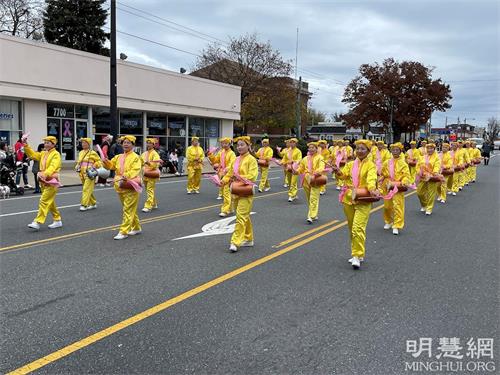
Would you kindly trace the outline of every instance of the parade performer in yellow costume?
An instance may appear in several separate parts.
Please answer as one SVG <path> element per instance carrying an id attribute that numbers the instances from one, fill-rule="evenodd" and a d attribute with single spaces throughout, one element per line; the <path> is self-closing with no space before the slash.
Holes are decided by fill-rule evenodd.
<path id="1" fill-rule="evenodd" d="M 251 144 L 249 136 L 243 136 L 235 139 L 239 155 L 229 167 L 228 173 L 223 177 L 222 181 L 223 185 L 232 183 L 233 203 L 236 213 L 236 218 L 235 229 L 231 237 L 230 252 L 237 252 L 239 247 L 252 247 L 254 243 L 253 229 L 250 215 L 253 203 L 253 185 L 257 178 L 258 174 L 258 166 L 257 161 L 249 152 Z M 239 185 L 240 189 L 238 190 L 236 185 Z"/>
<path id="2" fill-rule="evenodd" d="M 349 140 L 344 140 L 342 143 L 342 147 L 343 147 L 346 153 L 347 159 L 347 161 L 354 160 L 355 158 L 354 151 L 350 144 Z"/>
<path id="3" fill-rule="evenodd" d="M 141 177 L 142 163 L 141 157 L 133 151 L 137 137 L 130 135 L 121 136 L 124 153 L 114 156 L 112 160 L 103 159 L 104 168 L 117 171 L 114 178 L 114 188 L 117 193 L 123 208 L 122 222 L 118 234 L 113 238 L 116 240 L 122 240 L 126 238 L 130 235 L 136 235 L 142 232 L 137 212 L 140 195 L 142 191 L 142 181 Z"/>
<path id="4" fill-rule="evenodd" d="M 452 168 L 454 172 L 449 181 L 449 187 L 451 191 L 451 195 L 456 196 L 459 191 L 460 175 L 460 169 L 463 162 L 462 156 L 459 150 L 458 146 L 458 142 L 451 142 L 451 148 L 450 155 L 452 162 Z"/>
<path id="5" fill-rule="evenodd" d="M 190 194 L 194 193 L 199 194 L 200 190 L 202 170 L 203 165 L 204 153 L 203 149 L 199 145 L 199 137 L 192 137 L 191 142 L 191 146 L 188 147 L 186 151 L 186 156 L 188 161 L 187 168 L 188 172 L 187 189 L 187 193 Z"/>
<path id="6" fill-rule="evenodd" d="M 296 146 L 299 141 L 295 138 L 291 138 L 289 141 L 289 147 L 285 153 L 282 162 L 290 176 L 289 182 L 288 201 L 293 202 L 297 197 L 298 189 L 297 184 L 298 180 L 298 176 L 292 173 L 294 168 L 294 164 L 298 164 L 302 159 L 302 152 Z"/>
<path id="7" fill-rule="evenodd" d="M 470 182 L 475 183 L 476 181 L 477 169 L 477 165 L 479 165 L 481 161 L 482 157 L 481 156 L 481 152 L 477 147 L 476 142 L 472 141 L 471 140 L 470 157 L 472 164 L 470 178 Z"/>
<path id="8" fill-rule="evenodd" d="M 48 226 L 51 229 L 62 227 L 62 222 L 60 213 L 56 205 L 55 200 L 59 185 L 59 172 L 62 166 L 61 155 L 55 148 L 58 140 L 53 136 L 48 136 L 43 138 L 44 144 L 44 151 L 36 152 L 26 143 L 26 139 L 22 137 L 24 150 L 26 154 L 30 159 L 39 161 L 39 166 L 40 170 L 37 175 L 42 192 L 39 203 L 38 213 L 33 222 L 27 226 L 33 229 L 40 230 L 40 224 L 44 223 L 49 212 L 53 215 L 53 223 Z"/>
<path id="9" fill-rule="evenodd" d="M 160 161 L 161 159 L 158 153 L 155 149 L 155 145 L 157 144 L 158 140 L 154 138 L 146 138 L 146 151 L 141 156 L 143 164 L 144 183 L 145 185 L 147 195 L 147 199 L 142 210 L 144 212 L 150 212 L 154 209 L 158 208 L 157 201 L 155 195 L 155 186 L 160 177 Z"/>
<path id="10" fill-rule="evenodd" d="M 416 141 L 411 141 L 410 144 L 410 148 L 406 153 L 405 157 L 409 167 L 411 179 L 411 183 L 415 183 L 415 180 L 417 172 L 417 167 L 416 167 L 418 162 L 422 157 L 422 156 L 419 149 L 417 149 L 416 145 Z"/>
<path id="11" fill-rule="evenodd" d="M 458 177 L 459 190 L 461 190 L 467 185 L 468 185 L 466 178 L 467 174 L 467 170 L 469 161 L 470 161 L 468 153 L 464 147 L 464 142 L 460 140 L 459 142 L 458 140 L 458 152 L 460 156 L 461 163 L 460 168 L 460 170 L 458 174 L 459 179 Z"/>
<path id="12" fill-rule="evenodd" d="M 411 183 L 411 175 L 403 154 L 404 147 L 399 141 L 390 147 L 392 158 L 384 162 L 382 170 L 382 175 L 384 179 L 384 184 L 390 185 L 387 190 L 397 185 L 399 190 L 389 199 L 384 199 L 384 211 L 383 215 L 385 224 L 384 229 L 392 229 L 394 235 L 398 235 L 400 230 L 404 228 L 405 204 L 405 197 L 404 192 Z"/>
<path id="13" fill-rule="evenodd" d="M 382 172 L 382 167 L 385 161 L 389 160 L 391 158 L 391 154 L 389 152 L 385 147 L 385 145 L 383 141 L 377 141 L 376 144 L 376 148 L 372 150 L 371 156 L 373 162 L 376 166 L 378 175 L 381 176 Z"/>
<path id="14" fill-rule="evenodd" d="M 269 139 L 265 138 L 266 139 L 262 139 L 262 147 L 257 151 L 256 155 L 258 159 L 259 166 L 261 173 L 259 188 L 258 192 L 269 191 L 271 188 L 270 183 L 268 177 L 270 160 L 273 158 L 273 151 L 271 147 L 269 147 Z"/>
<path id="15" fill-rule="evenodd" d="M 427 150 L 426 149 L 427 142 L 426 140 L 422 140 L 420 143 L 421 145 L 422 146 L 418 149 L 422 157 L 426 155 Z"/>
<path id="16" fill-rule="evenodd" d="M 283 168 L 284 175 L 283 186 L 285 188 L 289 187 L 290 182 L 292 174 L 291 172 L 287 171 L 286 165 L 282 164 L 285 156 L 288 152 L 290 148 L 290 145 L 289 140 L 285 140 L 285 148 L 282 149 L 278 147 L 276 147 L 277 150 L 281 159 L 281 164 Z"/>
<path id="17" fill-rule="evenodd" d="M 226 137 L 219 139 L 221 145 L 221 149 L 217 155 L 215 162 L 218 166 L 217 173 L 221 181 L 228 172 L 232 163 L 233 163 L 236 158 L 235 154 L 230 147 L 233 139 Z M 224 217 L 228 215 L 233 212 L 232 202 L 232 198 L 229 185 L 227 184 L 221 187 L 223 199 L 219 216 Z"/>
<path id="18" fill-rule="evenodd" d="M 330 152 L 328 148 L 328 144 L 326 140 L 319 140 L 318 143 L 319 147 L 318 152 L 322 157 L 324 162 L 327 163 L 331 164 L 331 157 Z M 320 186 L 320 195 L 321 195 L 325 194 L 326 190 L 326 184 Z"/>
<path id="19" fill-rule="evenodd" d="M 94 194 L 96 170 L 102 166 L 100 156 L 95 151 L 91 149 L 92 143 L 91 138 L 80 138 L 82 149 L 79 153 L 77 162 L 75 167 L 82 183 L 82 193 L 80 205 L 80 211 L 84 211 L 97 208 L 96 201 Z M 91 174 L 95 171 L 94 175 Z M 87 173 L 88 170 L 91 173 Z"/>
<path id="20" fill-rule="evenodd" d="M 307 222 L 311 224 L 318 219 L 320 192 L 320 187 L 326 184 L 327 179 L 323 172 L 325 167 L 325 165 L 323 157 L 318 150 L 319 142 L 310 142 L 308 145 L 308 155 L 302 159 L 295 173 L 301 175 L 303 180 L 303 186 L 308 206 Z M 322 181 L 322 183 L 318 185 L 318 181 Z"/>
<path id="21" fill-rule="evenodd" d="M 352 257 L 349 261 L 354 269 L 358 269 L 365 256 L 366 227 L 369 219 L 372 204 L 356 200 L 354 200 L 352 195 L 353 189 L 358 189 L 362 188 L 367 189 L 371 196 L 379 196 L 380 194 L 376 187 L 377 181 L 377 176 L 376 167 L 369 154 L 371 145 L 370 141 L 366 140 L 358 140 L 355 142 L 356 148 L 356 160 L 350 161 L 341 169 L 336 166 L 333 167 L 337 177 L 344 180 L 346 184 L 343 188 L 339 198 L 343 205 L 349 228 L 351 243 L 351 251 Z"/>
<path id="22" fill-rule="evenodd" d="M 473 169 L 474 165 L 473 161 L 472 152 L 473 150 L 471 146 L 471 142 L 468 140 L 464 142 L 464 153 L 466 156 L 467 160 L 467 164 L 468 166 L 465 171 L 465 180 L 467 187 L 471 182 L 472 184 Z"/>
<path id="23" fill-rule="evenodd" d="M 420 201 L 421 207 L 420 211 L 425 212 L 426 215 L 431 215 L 434 205 L 437 193 L 437 189 L 440 182 L 444 180 L 442 175 L 440 174 L 441 170 L 441 165 L 438 154 L 435 151 L 435 143 L 428 143 L 426 146 L 426 153 L 417 165 L 417 169 L 419 172 L 420 180 L 417 186 L 417 194 Z"/>
<path id="24" fill-rule="evenodd" d="M 348 160 L 348 156 L 347 154 L 348 150 L 343 146 L 343 140 L 338 140 L 333 142 L 335 145 L 332 151 L 332 159 L 337 166 L 337 167 L 341 168 L 346 164 Z M 344 180 L 337 178 L 336 179 L 336 190 L 341 190 L 344 185 Z"/>
<path id="25" fill-rule="evenodd" d="M 450 143 L 442 143 L 442 152 L 439 154 L 441 166 L 441 174 L 443 174 L 444 180 L 439 186 L 439 195 L 438 199 L 441 203 L 445 203 L 447 198 L 447 193 L 451 190 L 453 179 L 453 161 L 452 157 L 450 153 Z"/>

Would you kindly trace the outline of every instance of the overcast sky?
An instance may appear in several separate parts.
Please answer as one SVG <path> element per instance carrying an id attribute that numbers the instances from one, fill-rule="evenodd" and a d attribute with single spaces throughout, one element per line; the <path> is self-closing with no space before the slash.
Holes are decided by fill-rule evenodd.
<path id="1" fill-rule="evenodd" d="M 271 0 L 209 0 L 117 0 L 117 29 L 192 53 L 181 52 L 122 34 L 117 35 L 117 51 L 126 53 L 130 61 L 178 71 L 181 66 L 189 71 L 201 50 L 211 41 L 218 39 L 224 41 L 248 33 L 257 32 L 261 40 L 270 41 L 273 47 L 279 50 L 285 59 L 295 60 L 296 42 L 296 29 L 299 28 L 298 74 L 308 82 L 313 93 L 312 107 L 327 113 L 345 112 L 346 108 L 341 102 L 344 86 L 356 75 L 361 64 L 379 62 L 391 56 L 398 60 L 413 60 L 435 68 L 433 78 L 441 78 L 452 86 L 452 109 L 445 113 L 434 113 L 432 119 L 433 127 L 444 127 L 446 115 L 449 123 L 456 123 L 458 117 L 474 125 L 484 126 L 490 116 L 500 117 L 500 0 L 471 0 L 467 1 L 435 0 L 293 1 Z M 127 5 L 164 19 L 159 19 L 133 9 Z M 181 26 L 206 34 L 202 35 Z"/>

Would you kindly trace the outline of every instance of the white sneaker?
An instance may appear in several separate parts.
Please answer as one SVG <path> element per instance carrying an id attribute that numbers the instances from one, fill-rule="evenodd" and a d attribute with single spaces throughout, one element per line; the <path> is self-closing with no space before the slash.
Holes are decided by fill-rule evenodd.
<path id="1" fill-rule="evenodd" d="M 240 247 L 253 247 L 254 245 L 254 241 L 243 241 L 240 245 Z"/>
<path id="2" fill-rule="evenodd" d="M 451 195 L 453 193 L 450 191 L 446 193 L 449 195 Z"/>
<path id="3" fill-rule="evenodd" d="M 325 193 L 326 192 L 322 191 L 321 190 L 320 195 L 324 195 Z"/>
<path id="4" fill-rule="evenodd" d="M 48 225 L 48 228 L 53 229 L 59 228 L 63 226 L 62 221 L 54 221 L 52 224 Z"/>
<path id="5" fill-rule="evenodd" d="M 196 194 L 200 194 L 200 191 L 199 190 L 195 190 L 194 193 Z"/>
<path id="6" fill-rule="evenodd" d="M 423 208 L 420 208 L 420 212 L 425 212 L 425 208 L 421 207 Z"/>
<path id="7" fill-rule="evenodd" d="M 391 229 L 392 228 L 392 224 L 385 224 L 383 228 L 385 230 Z"/>
<path id="8" fill-rule="evenodd" d="M 426 215 L 428 216 L 431 215 L 431 211 L 426 211 L 425 214 Z"/>
<path id="9" fill-rule="evenodd" d="M 192 194 L 192 191 L 191 190 L 187 190 L 187 194 Z"/>
<path id="10" fill-rule="evenodd" d="M 32 189 L 33 187 L 31 185 L 27 184 L 23 186 L 25 187 L 23 188 L 28 189 Z"/>
<path id="11" fill-rule="evenodd" d="M 457 195 L 456 192 L 452 192 L 452 196 L 456 196 Z"/>
<path id="12" fill-rule="evenodd" d="M 340 191 L 342 189 L 338 186 L 337 185 L 336 190 Z"/>
<path id="13" fill-rule="evenodd" d="M 144 207 L 141 211 L 146 213 L 151 212 L 151 209 L 145 208 Z"/>
<path id="14" fill-rule="evenodd" d="M 286 184 L 284 184 L 283 187 L 286 188 L 289 186 Z"/>
<path id="15" fill-rule="evenodd" d="M 312 217 L 313 221 L 316 221 L 320 218 L 317 216 L 313 218 Z"/>
<path id="16" fill-rule="evenodd" d="M 81 211 L 85 211 L 89 209 L 85 206 L 80 206 L 79 210 Z"/>
<path id="17" fill-rule="evenodd" d="M 181 173 L 177 172 L 176 171 L 175 176 L 180 176 L 180 174 Z"/>
<path id="18" fill-rule="evenodd" d="M 362 257 L 357 258 L 359 259 L 360 263 L 364 262 L 364 258 Z M 354 258 L 351 258 L 347 260 L 349 261 L 347 262 L 352 263 L 353 259 Z"/>
<path id="19" fill-rule="evenodd" d="M 262 189 L 258 189 L 258 192 L 261 193 L 264 191 Z"/>
<path id="20" fill-rule="evenodd" d="M 106 182 L 105 186 L 109 187 L 113 185 L 111 183 L 107 183 Z"/>
<path id="21" fill-rule="evenodd" d="M 459 191 L 462 191 L 464 189 L 461 187 L 459 187 Z"/>
<path id="22" fill-rule="evenodd" d="M 310 224 L 314 223 L 313 222 L 313 219 L 309 217 L 307 219 L 307 223 Z"/>
<path id="23" fill-rule="evenodd" d="M 28 227 L 33 229 L 38 230 L 40 229 L 40 226 L 38 222 L 34 221 L 32 223 L 28 224 Z"/>
<path id="24" fill-rule="evenodd" d="M 136 230 L 133 230 L 128 233 L 128 235 L 134 236 L 135 235 L 141 234 L 142 232 L 142 230 L 140 229 Z"/>
<path id="25" fill-rule="evenodd" d="M 223 198 L 223 197 L 219 195 L 216 199 L 218 200 L 222 200 Z"/>
<path id="26" fill-rule="evenodd" d="M 442 199 L 439 201 L 444 204 L 446 201 Z"/>
<path id="27" fill-rule="evenodd" d="M 228 214 L 224 212 L 220 212 L 219 215 L 221 217 L 227 217 L 228 215 Z"/>
<path id="28" fill-rule="evenodd" d="M 93 205 L 87 207 L 88 210 L 95 209 L 97 208 L 97 204 Z"/>
<path id="29" fill-rule="evenodd" d="M 288 200 L 288 202 L 293 202 L 293 198 L 291 197 L 289 197 Z"/>
<path id="30" fill-rule="evenodd" d="M 231 250 L 229 251 L 233 253 L 238 251 L 238 249 L 236 245 L 232 244 L 231 243 L 229 250 Z"/>
<path id="31" fill-rule="evenodd" d="M 264 192 L 267 192 L 271 190 L 271 188 L 269 187 L 267 188 L 266 189 L 265 187 Z"/>
<path id="32" fill-rule="evenodd" d="M 397 228 L 393 228 L 392 232 L 394 236 L 395 235 L 398 235 L 399 234 L 399 230 Z"/>
<path id="33" fill-rule="evenodd" d="M 128 235 L 124 234 L 120 232 L 114 237 L 114 240 L 122 240 L 128 238 Z"/>
<path id="34" fill-rule="evenodd" d="M 96 184 L 97 187 L 104 187 L 105 185 L 101 183 Z"/>
<path id="35" fill-rule="evenodd" d="M 361 262 L 360 261 L 358 257 L 353 257 L 351 263 L 352 267 L 355 269 L 359 269 L 360 267 Z"/>

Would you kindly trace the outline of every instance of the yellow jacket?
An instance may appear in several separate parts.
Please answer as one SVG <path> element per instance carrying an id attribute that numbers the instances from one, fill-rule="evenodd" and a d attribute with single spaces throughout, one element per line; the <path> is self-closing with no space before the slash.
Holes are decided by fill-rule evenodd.
<path id="1" fill-rule="evenodd" d="M 47 180 L 54 174 L 58 173 L 60 170 L 62 165 L 61 156 L 59 152 L 54 148 L 48 151 L 35 152 L 29 145 L 25 145 L 24 148 L 26 155 L 31 159 L 36 160 L 40 162 L 39 170 L 41 171 Z"/>
<path id="2" fill-rule="evenodd" d="M 382 166 L 384 162 L 390 159 L 391 159 L 392 156 L 390 152 L 386 149 L 382 149 L 380 152 L 380 155 Z M 375 163 L 376 165 L 377 157 L 377 151 L 379 151 L 378 148 L 374 148 L 376 149 L 372 149 L 371 155 L 373 163 Z"/>
<path id="3" fill-rule="evenodd" d="M 258 158 L 259 159 L 264 159 L 268 161 L 273 157 L 273 151 L 271 147 L 267 146 L 266 147 L 262 147 L 257 151 L 256 155 Z"/>
<path id="4" fill-rule="evenodd" d="M 462 156 L 462 162 L 463 164 L 472 162 L 471 161 L 469 155 L 468 149 L 464 148 L 462 148 L 461 147 L 460 152 Z"/>
<path id="5" fill-rule="evenodd" d="M 288 152 L 289 148 L 283 148 L 279 153 L 280 157 L 283 159 L 286 153 Z"/>
<path id="6" fill-rule="evenodd" d="M 230 166 L 234 161 L 236 157 L 235 153 L 231 149 L 227 150 L 221 149 L 217 154 L 215 159 L 214 159 L 216 164 L 219 164 L 219 170 L 222 175 L 223 175 L 228 172 L 227 171 Z M 225 170 L 222 169 L 222 153 L 224 153 L 224 160 Z"/>
<path id="7" fill-rule="evenodd" d="M 296 162 L 300 162 L 302 158 L 302 152 L 296 147 L 293 149 L 287 149 L 287 150 L 284 155 L 282 160 L 283 164 L 286 164 Z"/>
<path id="8" fill-rule="evenodd" d="M 470 155 L 471 155 L 471 159 L 476 159 L 481 158 L 481 151 L 477 148 L 472 148 L 472 151 Z"/>
<path id="9" fill-rule="evenodd" d="M 258 167 L 257 160 L 253 156 L 248 153 L 240 156 L 240 163 L 238 171 L 238 174 L 242 177 L 253 182 L 255 182 L 257 178 L 258 174 Z M 225 184 L 229 183 L 234 175 L 234 164 L 236 161 L 236 157 L 229 166 L 227 174 L 223 177 L 222 182 Z"/>
<path id="10" fill-rule="evenodd" d="M 453 166 L 453 160 L 451 156 L 449 151 L 445 152 L 442 152 L 440 156 L 442 170 L 445 169 L 451 169 Z"/>
<path id="11" fill-rule="evenodd" d="M 318 153 L 312 156 L 312 157 L 308 155 L 302 159 L 298 167 L 298 174 L 305 174 L 305 178 L 304 181 L 309 182 L 309 178 L 316 174 L 321 174 L 324 170 L 325 162 L 324 164 L 324 159 L 322 155 Z M 311 169 L 309 166 L 309 159 L 312 158 Z"/>
<path id="12" fill-rule="evenodd" d="M 439 174 L 441 170 L 441 164 L 439 156 L 435 151 L 431 156 L 427 157 L 427 155 L 426 155 L 419 160 L 417 164 L 417 170 L 419 170 L 423 175 L 423 173 L 432 174 Z"/>
<path id="13" fill-rule="evenodd" d="M 342 149 L 345 150 L 346 155 L 348 159 L 353 157 L 354 156 L 354 152 L 351 146 L 342 146 Z"/>
<path id="14" fill-rule="evenodd" d="M 421 154 L 419 149 L 415 148 L 416 149 L 411 149 L 411 148 L 406 152 L 405 156 L 406 160 L 407 163 L 410 159 L 412 159 L 418 162 L 418 160 L 422 158 L 422 154 Z"/>
<path id="15" fill-rule="evenodd" d="M 151 151 L 145 151 L 141 156 L 141 161 L 143 166 L 145 170 L 152 170 L 159 169 L 160 165 L 160 163 L 156 162 L 151 163 L 148 165 L 144 164 L 147 162 L 160 160 L 160 156 L 156 150 L 152 149 Z M 148 181 L 156 180 L 157 179 L 153 178 L 144 177 L 145 180 Z"/>
<path id="16" fill-rule="evenodd" d="M 110 160 L 103 161 L 104 166 L 108 169 L 116 171 L 114 187 L 116 191 L 120 193 L 126 191 L 125 189 L 120 189 L 118 183 L 122 176 L 126 177 L 128 179 L 132 179 L 140 176 L 142 168 L 142 161 L 141 157 L 134 152 L 132 150 L 127 153 L 117 155 Z M 121 158 L 125 156 L 124 170 L 121 169 Z"/>
<path id="17" fill-rule="evenodd" d="M 459 151 L 459 149 L 455 150 L 451 150 L 449 153 L 452 160 L 453 166 L 454 167 L 461 166 L 459 165 L 463 164 L 463 159 L 461 154 Z"/>
<path id="18" fill-rule="evenodd" d="M 376 189 L 377 181 L 377 174 L 376 167 L 369 155 L 364 159 L 359 161 L 359 188 L 366 188 L 371 191 Z M 348 188 L 342 202 L 350 205 L 355 204 L 359 204 L 353 202 L 352 197 L 352 192 L 351 188 L 353 187 L 352 175 L 352 171 L 354 164 L 355 160 L 347 162 L 337 175 L 337 177 L 345 181 L 346 182 L 345 186 Z"/>
<path id="19" fill-rule="evenodd" d="M 321 149 L 320 147 L 321 152 L 321 156 L 322 156 L 324 161 L 327 162 L 329 162 L 332 157 L 332 155 L 330 153 L 329 149 L 325 148 L 326 149 Z M 324 164 L 323 162 L 322 164 Z"/>
<path id="20" fill-rule="evenodd" d="M 192 146 L 192 145 L 187 148 L 186 154 L 188 162 L 188 168 L 190 167 L 196 169 L 202 169 L 202 165 L 204 157 L 204 152 L 201 146 Z"/>
<path id="21" fill-rule="evenodd" d="M 404 185 L 409 185 L 411 182 L 411 177 L 409 167 L 404 158 L 402 154 L 397 158 L 392 158 L 384 162 L 382 169 L 382 175 L 387 182 L 392 181 L 400 181 Z M 390 160 L 394 160 L 394 179 L 391 179 L 390 170 Z"/>
<path id="22" fill-rule="evenodd" d="M 76 164 L 76 168 L 79 168 L 80 172 L 79 171 L 80 176 L 85 177 L 88 166 L 92 166 L 95 168 L 100 168 L 102 165 L 101 160 L 98 154 L 94 151 L 89 149 L 90 150 L 82 150 L 79 152 L 78 159 Z M 90 165 L 86 164 L 89 163 Z"/>

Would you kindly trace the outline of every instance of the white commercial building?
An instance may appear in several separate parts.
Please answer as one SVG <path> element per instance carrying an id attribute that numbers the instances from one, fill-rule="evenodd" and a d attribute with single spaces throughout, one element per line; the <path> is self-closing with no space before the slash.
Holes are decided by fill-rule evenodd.
<path id="1" fill-rule="evenodd" d="M 30 132 L 30 143 L 36 145 L 45 135 L 55 135 L 59 140 L 58 146 L 65 160 L 74 160 L 77 154 L 78 138 L 91 136 L 98 144 L 104 135 L 110 133 L 109 94 L 109 58 L 53 45 L 0 34 L 0 138 L 11 144 L 15 143 L 20 133 Z M 240 87 L 124 61 L 117 61 L 119 124 L 120 134 L 131 134 L 137 136 L 137 147 L 144 147 L 145 138 L 149 136 L 158 138 L 162 148 L 169 149 L 178 142 L 186 147 L 190 136 L 198 135 L 204 148 L 215 145 L 220 136 L 233 136 L 233 120 L 240 120 Z"/>

